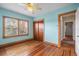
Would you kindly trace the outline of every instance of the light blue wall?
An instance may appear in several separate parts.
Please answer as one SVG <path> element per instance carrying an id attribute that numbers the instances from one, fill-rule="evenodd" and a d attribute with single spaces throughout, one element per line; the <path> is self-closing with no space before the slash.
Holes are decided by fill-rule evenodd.
<path id="1" fill-rule="evenodd" d="M 46 14 L 42 15 L 36 17 L 35 20 L 44 19 L 44 25 L 45 23 L 44 32 L 44 40 L 52 43 L 58 44 L 58 14 L 59 14 L 71 11 L 76 10 L 79 6 L 79 4 L 71 4 L 67 6 L 65 6 L 63 7 L 53 11 Z M 53 6 L 52 8 L 54 8 Z"/>
<path id="2" fill-rule="evenodd" d="M 33 17 L 27 16 L 14 12 L 1 8 L 0 9 L 0 46 L 2 44 L 9 43 L 22 40 L 29 39 L 33 38 Z M 29 20 L 29 35 L 27 36 L 23 36 L 15 37 L 7 38 L 3 38 L 2 34 L 3 36 L 3 26 L 2 28 L 3 24 L 3 20 L 2 16 L 6 16 L 13 17 L 26 20 Z"/>

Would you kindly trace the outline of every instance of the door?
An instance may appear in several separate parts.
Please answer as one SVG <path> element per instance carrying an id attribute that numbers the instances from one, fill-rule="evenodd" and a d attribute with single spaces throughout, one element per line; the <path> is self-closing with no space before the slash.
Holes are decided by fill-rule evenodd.
<path id="1" fill-rule="evenodd" d="M 34 30 L 34 40 L 43 41 L 43 36 L 44 26 L 44 22 L 42 21 L 35 21 L 34 24 L 33 28 Z"/>
<path id="2" fill-rule="evenodd" d="M 78 56 L 79 56 L 79 8 L 76 12 L 76 17 L 75 26 L 76 24 L 75 28 L 76 26 L 75 37 L 75 47 L 76 49 L 75 50 Z"/>

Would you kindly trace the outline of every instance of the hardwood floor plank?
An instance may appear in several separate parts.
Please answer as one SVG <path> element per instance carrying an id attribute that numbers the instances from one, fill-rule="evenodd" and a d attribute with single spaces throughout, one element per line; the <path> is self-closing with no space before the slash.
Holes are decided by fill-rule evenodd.
<path id="1" fill-rule="evenodd" d="M 62 56 L 63 54 L 63 49 L 61 48 L 57 48 L 57 51 L 55 50 L 54 56 Z"/>
<path id="2" fill-rule="evenodd" d="M 75 51 L 72 47 L 71 49 L 70 53 L 71 51 L 71 56 L 76 56 L 76 55 Z"/>
<path id="3" fill-rule="evenodd" d="M 60 48 L 55 48 L 54 51 L 49 55 L 52 56 L 62 56 L 63 52 L 64 51 Z"/>
<path id="4" fill-rule="evenodd" d="M 71 49 L 67 48 L 62 49 L 65 50 L 63 52 L 63 56 L 70 56 L 70 50 Z"/>
<path id="5" fill-rule="evenodd" d="M 48 52 L 52 49 L 51 48 L 49 45 L 48 47 L 44 49 L 41 53 L 42 54 L 38 54 L 41 56 L 45 56 L 50 53 Z"/>
<path id="6" fill-rule="evenodd" d="M 52 46 L 54 47 L 50 47 L 50 49 L 47 54 L 44 55 L 48 56 L 53 56 L 50 54 L 54 52 L 54 50 L 58 47 Z"/>
<path id="7" fill-rule="evenodd" d="M 29 55 L 31 56 L 37 53 L 46 47 L 44 44 L 41 44 L 41 45 L 33 49 L 31 53 Z"/>

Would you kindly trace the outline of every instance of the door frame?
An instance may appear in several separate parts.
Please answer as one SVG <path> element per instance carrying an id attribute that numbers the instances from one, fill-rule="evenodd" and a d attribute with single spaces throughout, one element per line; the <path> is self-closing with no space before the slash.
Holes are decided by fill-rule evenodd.
<path id="1" fill-rule="evenodd" d="M 45 24 L 44 23 L 44 19 L 40 19 L 42 20 L 37 20 L 33 22 L 33 40 L 35 36 L 34 35 L 35 31 L 34 33 L 34 23 L 43 22 L 43 41 L 41 42 L 44 42 L 44 28 Z M 38 25 L 39 27 L 39 24 Z"/>
<path id="2" fill-rule="evenodd" d="M 59 14 L 58 17 L 58 47 L 61 47 L 61 16 L 66 15 L 71 13 L 75 13 L 76 11 L 77 10 L 72 10 L 74 11 L 71 11 Z"/>

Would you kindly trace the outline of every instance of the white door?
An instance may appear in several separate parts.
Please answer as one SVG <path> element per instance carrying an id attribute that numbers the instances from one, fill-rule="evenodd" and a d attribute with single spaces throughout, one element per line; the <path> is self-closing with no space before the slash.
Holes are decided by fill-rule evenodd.
<path id="1" fill-rule="evenodd" d="M 75 50 L 77 55 L 79 56 L 79 9 L 77 9 L 76 14 L 75 27 L 76 27 L 75 34 Z"/>

